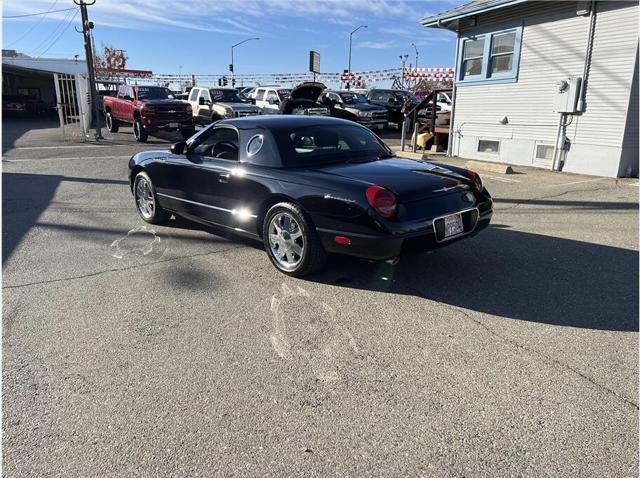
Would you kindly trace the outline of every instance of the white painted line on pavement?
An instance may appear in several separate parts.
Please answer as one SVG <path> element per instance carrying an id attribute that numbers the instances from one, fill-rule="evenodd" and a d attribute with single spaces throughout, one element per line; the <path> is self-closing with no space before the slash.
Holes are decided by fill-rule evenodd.
<path id="1" fill-rule="evenodd" d="M 102 147 L 108 146 L 110 145 L 89 144 L 91 145 L 70 145 L 48 146 L 43 146 L 21 147 L 11 148 L 17 150 L 32 150 L 51 149 L 74 148 Z"/>
<path id="2" fill-rule="evenodd" d="M 481 174 L 481 178 L 487 178 L 499 181 L 510 183 L 519 183 L 520 181 L 515 179 L 505 178 L 492 176 L 485 174 Z"/>
<path id="3" fill-rule="evenodd" d="M 17 159 L 2 159 L 2 163 L 26 162 L 35 161 L 54 161 L 77 160 L 83 160 L 106 159 L 127 159 L 131 157 L 131 155 L 126 155 L 122 156 L 109 156 L 89 157 L 85 156 L 81 157 L 72 157 L 50 158 L 39 158 Z"/>
<path id="4" fill-rule="evenodd" d="M 612 179 L 613 178 L 606 178 L 602 177 L 604 178 L 597 178 L 586 180 L 577 181 L 565 183 L 557 184 L 553 184 L 547 185 L 544 187 L 561 187 L 578 184 L 601 181 Z"/>

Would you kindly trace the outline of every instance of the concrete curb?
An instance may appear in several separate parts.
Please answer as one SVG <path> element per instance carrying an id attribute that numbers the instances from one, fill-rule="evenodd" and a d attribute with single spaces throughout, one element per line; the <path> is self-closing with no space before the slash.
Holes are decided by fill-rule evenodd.
<path id="1" fill-rule="evenodd" d="M 514 174 L 514 171 L 512 167 L 506 164 L 498 163 L 494 163 L 482 161 L 474 161 L 472 160 L 465 163 L 465 168 L 475 170 L 487 172 L 491 172 L 501 174 Z"/>

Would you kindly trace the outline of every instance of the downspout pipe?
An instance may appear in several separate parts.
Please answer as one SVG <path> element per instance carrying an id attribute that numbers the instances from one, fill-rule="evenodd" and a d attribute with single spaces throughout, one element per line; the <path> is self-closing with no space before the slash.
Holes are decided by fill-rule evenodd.
<path id="1" fill-rule="evenodd" d="M 447 156 L 453 156 L 453 145 L 455 141 L 454 132 L 454 124 L 455 116 L 456 100 L 457 86 L 456 85 L 458 72 L 458 68 L 459 52 L 460 49 L 458 44 L 460 40 L 459 33 L 460 32 L 456 32 L 457 35 L 456 50 L 454 66 L 454 77 L 451 102 L 452 102 L 452 106 L 450 115 L 449 136 L 447 150 Z M 433 100 L 434 110 L 436 104 L 437 98 L 434 98 Z"/>
<path id="2" fill-rule="evenodd" d="M 597 2 L 593 0 L 590 6 L 590 20 L 588 38 L 585 54 L 580 90 L 578 98 L 577 109 L 578 113 L 584 111 L 587 81 L 591 60 L 596 17 L 596 10 Z"/>

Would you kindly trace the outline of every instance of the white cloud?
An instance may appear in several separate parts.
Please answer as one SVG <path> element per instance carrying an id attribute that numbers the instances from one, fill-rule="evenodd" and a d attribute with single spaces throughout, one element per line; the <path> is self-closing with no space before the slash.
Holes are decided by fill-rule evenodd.
<path id="1" fill-rule="evenodd" d="M 391 47 L 395 45 L 395 41 L 391 40 L 392 41 L 369 41 L 359 42 L 357 45 L 358 47 L 372 49 L 386 49 Z"/>
<path id="2" fill-rule="evenodd" d="M 254 24 L 258 21 L 264 26 L 264 20 L 281 21 L 288 17 L 300 17 L 315 23 L 324 21 L 342 25 L 352 25 L 361 23 L 364 16 L 378 19 L 399 18 L 408 23 L 416 23 L 420 17 L 417 7 L 424 4 L 408 0 L 234 0 L 227 1 L 212 0 L 100 0 L 89 8 L 89 15 L 97 26 L 101 25 L 119 28 L 152 30 L 156 29 L 177 28 L 216 32 L 234 35 L 259 34 L 261 29 Z M 51 0 L 5 0 L 3 8 L 5 15 L 28 14 L 50 10 Z M 47 20 L 60 20 L 59 14 L 49 14 Z M 66 5 L 72 6 L 70 0 Z"/>

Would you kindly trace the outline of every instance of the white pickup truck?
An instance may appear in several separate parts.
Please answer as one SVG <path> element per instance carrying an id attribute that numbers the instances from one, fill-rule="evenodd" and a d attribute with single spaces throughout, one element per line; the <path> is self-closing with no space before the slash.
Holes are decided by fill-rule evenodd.
<path id="1" fill-rule="evenodd" d="M 239 97 L 237 90 L 230 88 L 215 88 L 193 87 L 189 94 L 188 101 L 192 108 L 195 123 L 206 124 L 211 123 L 221 119 L 248 116 L 261 114 L 262 112 L 260 108 L 244 101 Z"/>

